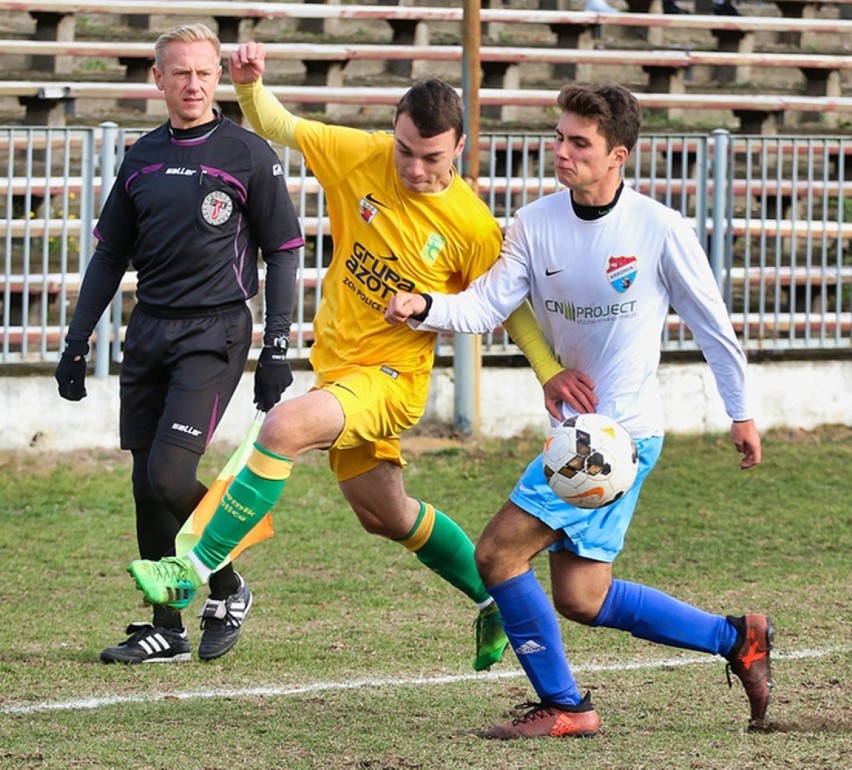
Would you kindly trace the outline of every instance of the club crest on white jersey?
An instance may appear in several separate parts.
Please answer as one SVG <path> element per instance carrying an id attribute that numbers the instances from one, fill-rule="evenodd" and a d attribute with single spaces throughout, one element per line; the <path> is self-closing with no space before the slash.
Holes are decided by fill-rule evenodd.
<path id="1" fill-rule="evenodd" d="M 204 220 L 209 224 L 215 226 L 219 226 L 228 221 L 233 212 L 233 203 L 230 197 L 225 193 L 221 191 L 213 191 L 204 198 L 201 204 L 201 213 Z"/>
<path id="2" fill-rule="evenodd" d="M 616 257 L 609 257 L 607 262 L 606 273 L 607 278 L 611 286 L 619 293 L 625 293 L 634 283 L 638 267 L 638 259 L 634 256 L 620 256 Z"/>

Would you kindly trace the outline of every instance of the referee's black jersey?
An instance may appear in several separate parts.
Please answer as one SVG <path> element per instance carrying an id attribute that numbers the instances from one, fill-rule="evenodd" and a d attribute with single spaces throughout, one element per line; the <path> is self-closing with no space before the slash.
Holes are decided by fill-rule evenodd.
<path id="1" fill-rule="evenodd" d="M 299 248 L 304 242 L 278 157 L 264 140 L 223 117 L 200 136 L 172 131 L 167 123 L 144 135 L 129 148 L 95 229 L 95 236 L 115 258 L 128 260 L 137 271 L 137 300 L 152 307 L 191 310 L 225 305 L 254 296 L 258 289 L 257 249 L 267 258 L 277 251 Z"/>

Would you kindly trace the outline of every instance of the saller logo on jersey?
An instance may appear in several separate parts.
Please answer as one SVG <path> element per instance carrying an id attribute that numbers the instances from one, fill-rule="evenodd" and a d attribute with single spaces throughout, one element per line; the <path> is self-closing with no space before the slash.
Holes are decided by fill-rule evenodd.
<path id="1" fill-rule="evenodd" d="M 176 422 L 172 424 L 171 429 L 180 432 L 196 437 L 200 435 L 202 431 L 189 425 L 187 425 Z"/>
<path id="2" fill-rule="evenodd" d="M 634 256 L 609 257 L 606 270 L 607 277 L 611 285 L 617 292 L 622 293 L 626 292 L 634 283 L 637 271 L 638 259 Z"/>
<path id="3" fill-rule="evenodd" d="M 201 213 L 204 220 L 209 224 L 215 226 L 221 225 L 228 221 L 233 211 L 233 203 L 230 197 L 225 193 L 221 191 L 213 191 L 204 198 L 201 205 Z"/>

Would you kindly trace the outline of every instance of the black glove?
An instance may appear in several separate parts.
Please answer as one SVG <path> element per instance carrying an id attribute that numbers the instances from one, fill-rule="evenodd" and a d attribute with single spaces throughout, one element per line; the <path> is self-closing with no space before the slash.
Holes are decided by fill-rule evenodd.
<path id="1" fill-rule="evenodd" d="M 71 401 L 79 401 L 86 397 L 87 393 L 85 386 L 85 380 L 87 365 L 85 357 L 89 350 L 87 342 L 68 342 L 55 371 L 55 378 L 58 384 L 59 393 L 61 397 Z"/>
<path id="2" fill-rule="evenodd" d="M 290 364 L 286 359 L 287 351 L 274 347 L 264 347 L 261 351 L 255 372 L 254 391 L 254 402 L 261 411 L 267 412 L 280 400 L 281 394 L 294 382 Z"/>

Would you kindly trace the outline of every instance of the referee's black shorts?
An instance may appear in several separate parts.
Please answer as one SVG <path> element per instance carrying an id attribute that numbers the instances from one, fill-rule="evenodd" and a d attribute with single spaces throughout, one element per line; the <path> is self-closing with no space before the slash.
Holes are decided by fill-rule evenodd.
<path id="1" fill-rule="evenodd" d="M 120 379 L 120 446 L 126 450 L 148 449 L 156 439 L 202 454 L 209 443 L 244 372 L 252 337 L 252 316 L 245 302 L 188 315 L 164 312 L 136 305 L 127 328 Z"/>

